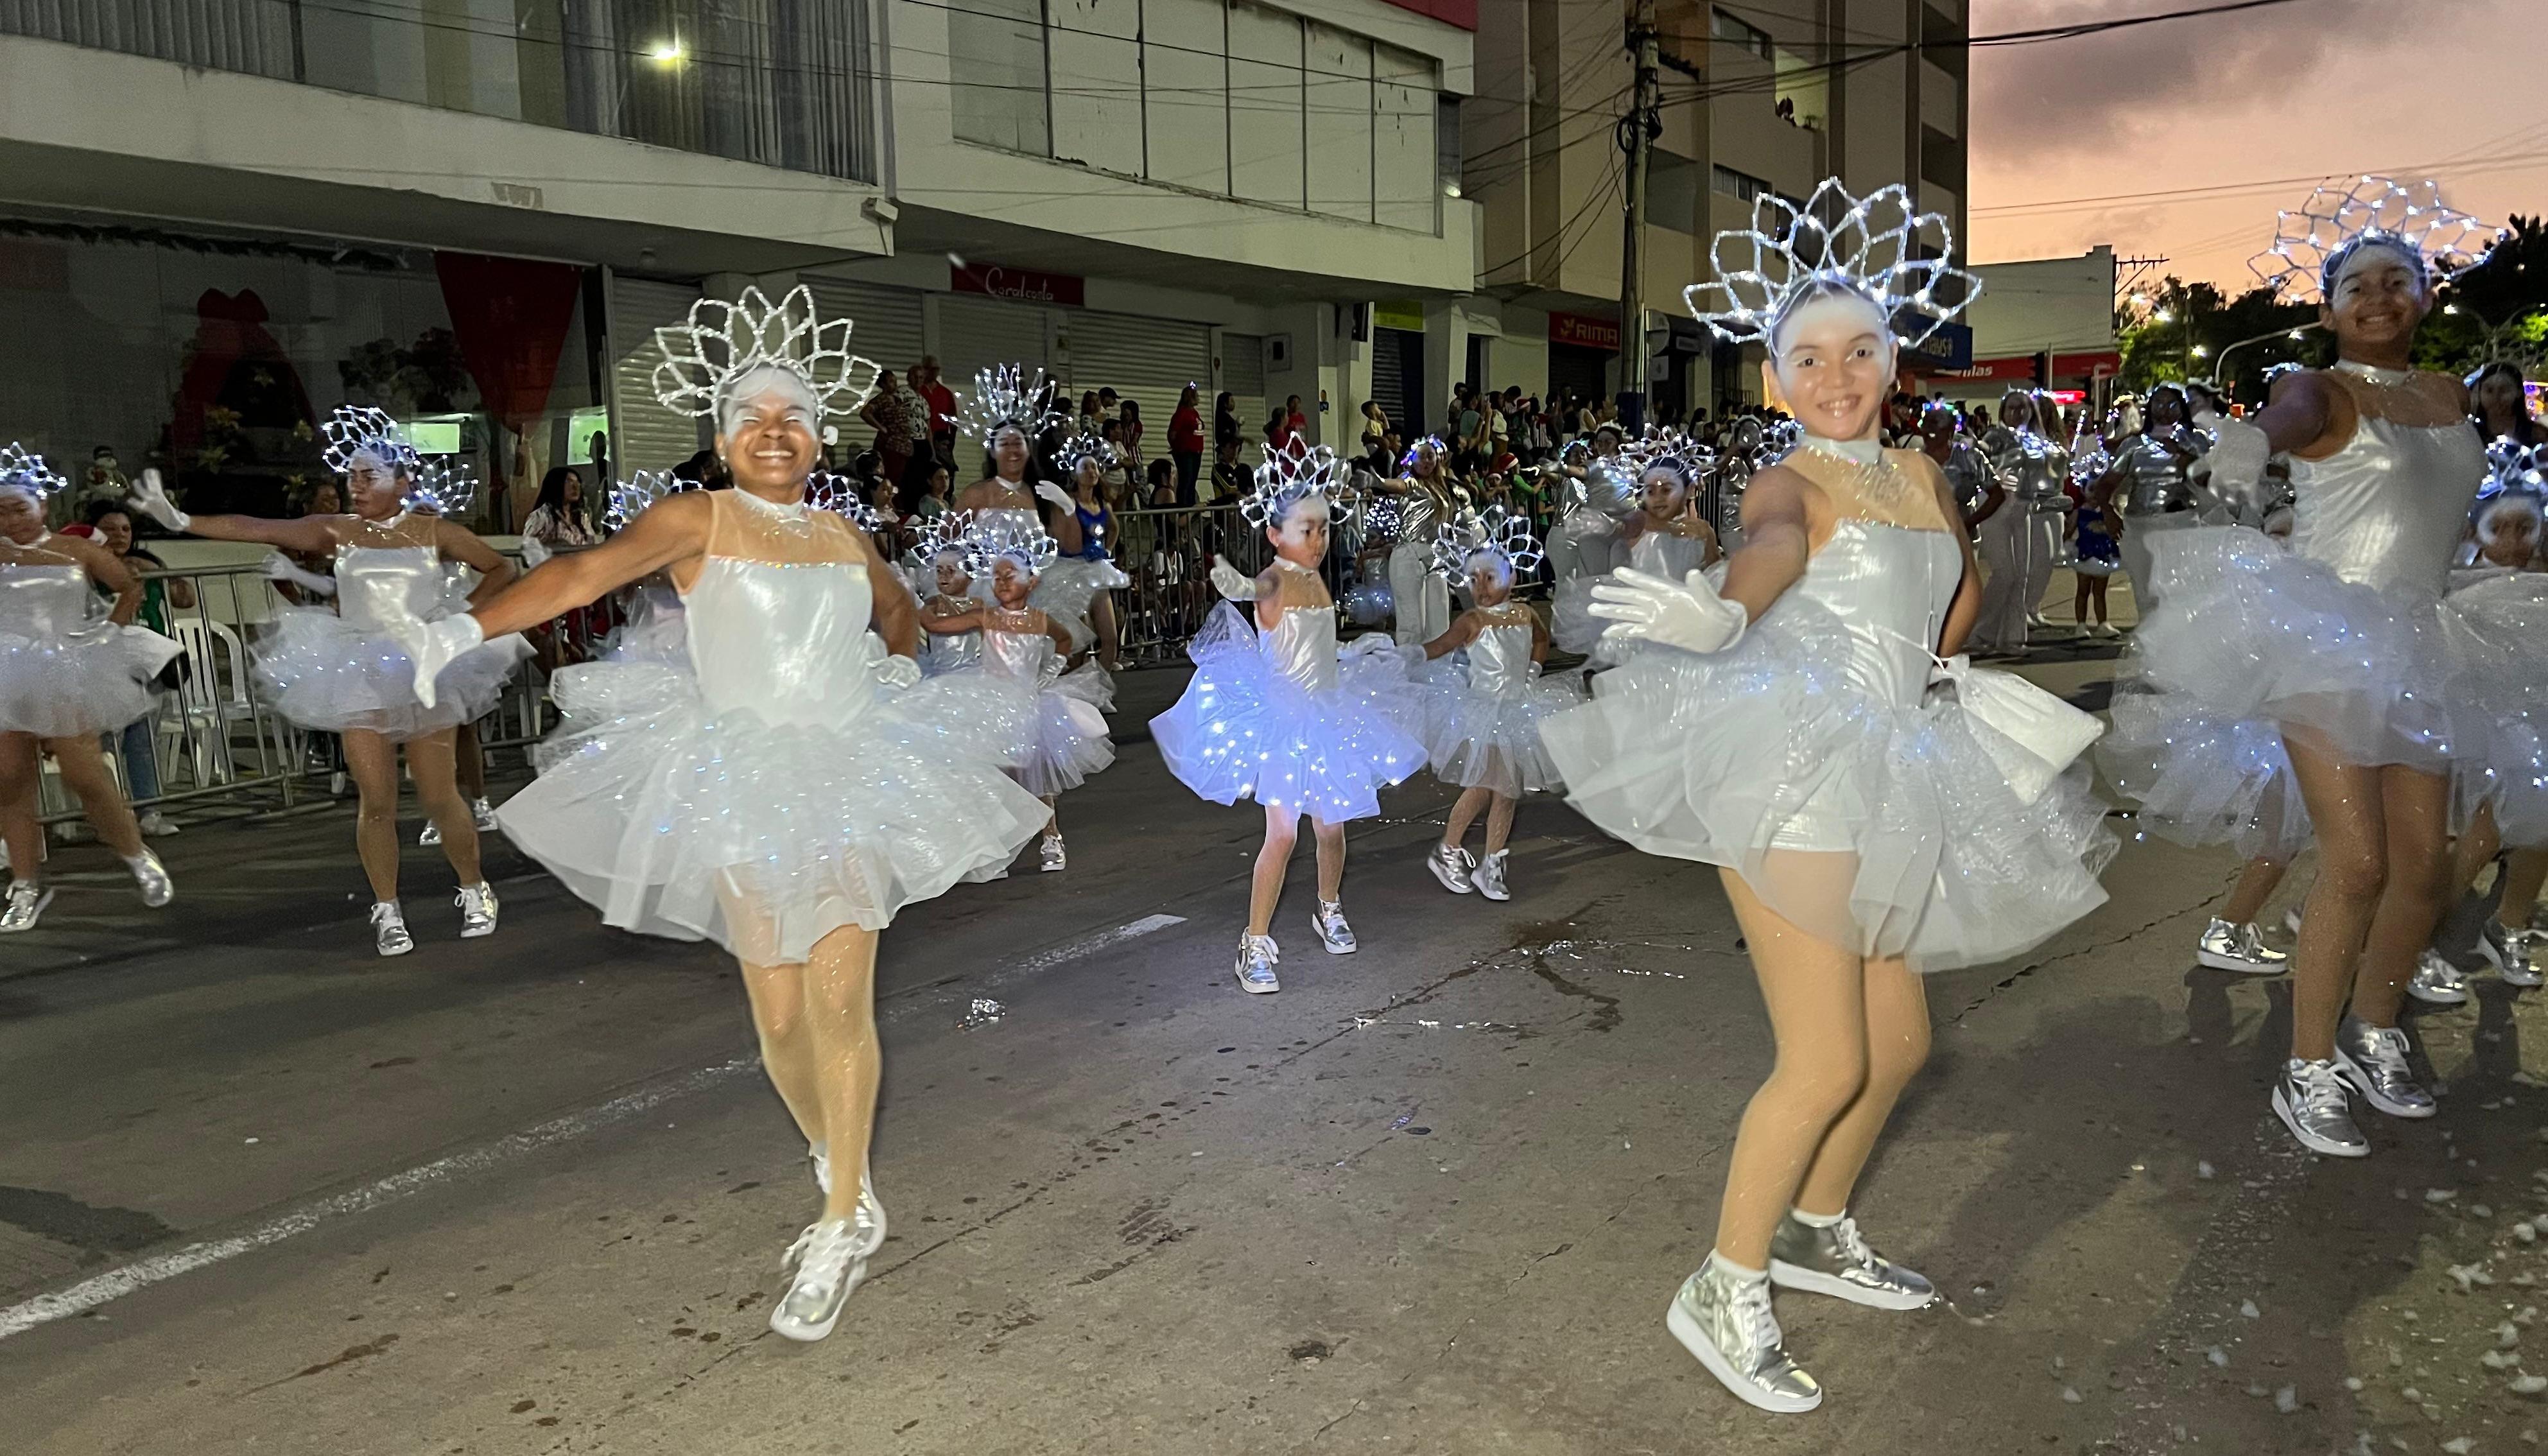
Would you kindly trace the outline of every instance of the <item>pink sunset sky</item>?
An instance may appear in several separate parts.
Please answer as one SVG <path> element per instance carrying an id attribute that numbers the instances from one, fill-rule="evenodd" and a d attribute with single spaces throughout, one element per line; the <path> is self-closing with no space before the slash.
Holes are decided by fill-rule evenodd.
<path id="1" fill-rule="evenodd" d="M 2290 4 L 2218 17 L 2199 17 L 2045 44 L 1973 48 L 1971 62 L 1969 246 L 1979 262 L 2075 254 L 2106 241 L 2121 255 L 2165 255 L 2176 274 L 2241 288 L 2251 283 L 2245 261 L 2271 241 L 2275 211 L 2299 206 L 2322 175 L 2380 171 L 2441 178 L 2446 202 L 2496 224 L 2511 212 L 2548 213 L 2548 0 L 2293 0 Z M 1970 30 L 1976 37 L 2059 24 L 2195 8 L 2204 0 L 1972 0 Z"/>

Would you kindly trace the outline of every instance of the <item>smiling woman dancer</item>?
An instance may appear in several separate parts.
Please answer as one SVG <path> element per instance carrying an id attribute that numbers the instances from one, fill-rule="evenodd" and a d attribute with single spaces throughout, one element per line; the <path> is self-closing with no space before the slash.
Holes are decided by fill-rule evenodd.
<path id="1" fill-rule="evenodd" d="M 1771 1077 L 1749 1104 L 1734 1145 L 1712 1253 L 1683 1285 L 1667 1317 L 1670 1331 L 1738 1398 L 1769 1411 L 1814 1409 L 1823 1388 L 1785 1352 L 1770 1299 L 1773 1284 L 1873 1307 L 1914 1310 L 1934 1298 L 1928 1280 L 1873 1253 L 1848 1214 L 1850 1195 L 1901 1090 L 1929 1050 L 1929 1022 L 1920 972 L 2002 959 L 2059 931 L 2105 899 L 2093 867 L 2112 846 L 2083 774 L 2062 773 L 2094 734 L 2094 720 L 2005 676 L 1943 663 L 1953 693 L 1929 694 L 1940 654 L 1952 654 L 1975 618 L 1977 588 L 1958 501 L 1942 471 L 1924 453 L 1881 448 L 1881 409 L 1895 379 L 1896 320 L 1921 324 L 1910 343 L 1957 313 L 1976 285 L 1945 262 L 1952 240 L 1897 185 L 1861 200 L 1826 180 L 1802 211 L 1774 198 L 1756 204 L 1755 229 L 1716 238 L 1717 256 L 1747 248 L 1754 264 L 1686 293 L 1696 316 L 1733 341 L 1761 340 L 1768 350 L 1769 385 L 1788 402 L 1804 430 L 1803 448 L 1752 478 L 1744 499 L 1743 543 L 1729 559 L 1721 592 L 1697 571 L 1679 582 L 1625 569 L 1598 596 L 1626 661 L 1594 681 L 1594 702 L 1549 720 L 1544 735 L 1573 799 L 1595 824 L 1646 852 L 1717 864 L 1752 956 L 1775 1044 Z M 2057 728 L 2020 740 L 1985 722 L 2029 719 Z"/>
<path id="2" fill-rule="evenodd" d="M 2314 300 L 2337 346 L 2334 366 L 2283 375 L 2254 419 L 2213 418 L 2212 491 L 2238 504 L 2252 498 L 2269 453 L 2288 452 L 2297 503 L 2289 550 L 2241 526 L 2173 531 L 2154 544 L 2163 602 L 2138 631 L 2139 671 L 2155 721 L 2268 725 L 2281 738 L 2322 857 L 2291 959 L 2295 979 L 2291 1046 L 2270 1102 L 2298 1142 L 2321 1154 L 2365 1156 L 2370 1144 L 2351 1119 L 2346 1083 L 2390 1117 L 2431 1118 L 2436 1103 L 2414 1077 L 2399 1016 L 2406 985 L 2445 907 L 2453 762 L 2485 746 L 2454 743 L 2452 686 L 2440 610 L 2452 561 L 2487 467 L 2460 380 L 2412 368 L 2412 343 L 2441 280 L 2476 263 L 2488 242 L 2475 220 L 2441 206 L 2431 187 L 2367 177 L 2348 189 L 2320 188 L 2301 212 L 2281 214 L 2278 241 L 2257 263 L 2268 284 Z M 2181 735 L 2177 753 L 2214 752 L 2201 735 Z"/>
<path id="3" fill-rule="evenodd" d="M 1002 866 L 1046 821 L 1046 806 L 999 771 L 1016 721 L 1000 688 L 967 689 L 958 675 L 918 686 L 914 596 L 856 525 L 805 500 L 827 408 L 874 368 L 847 354 L 848 321 L 819 322 L 801 286 L 774 308 L 757 289 L 694 306 L 686 325 L 659 329 L 658 396 L 672 409 L 716 419 L 717 451 L 736 489 L 665 495 L 600 547 L 551 561 L 474 611 L 425 626 L 413 650 L 424 685 L 431 666 L 493 635 L 543 622 L 661 570 L 682 596 L 686 651 L 651 651 L 560 672 L 552 691 L 568 720 L 546 749 L 544 774 L 499 810 L 504 833 L 621 928 L 720 943 L 740 960 L 768 1073 L 807 1140 L 825 1209 L 792 1247 L 793 1285 L 770 1315 L 774 1331 L 799 1341 L 827 1336 L 887 1231 L 867 1163 L 881 1059 L 872 1005 L 876 937 L 901 907 L 936 896 L 972 872 Z"/>

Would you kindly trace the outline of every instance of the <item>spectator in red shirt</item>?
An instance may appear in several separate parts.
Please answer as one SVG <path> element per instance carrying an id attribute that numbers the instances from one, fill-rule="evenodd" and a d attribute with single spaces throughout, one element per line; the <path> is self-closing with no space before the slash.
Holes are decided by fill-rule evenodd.
<path id="1" fill-rule="evenodd" d="M 1197 504 L 1197 487 L 1206 443 L 1199 409 L 1199 393 L 1196 384 L 1189 383 L 1183 390 L 1169 424 L 1170 453 L 1175 463 L 1175 500 L 1180 506 Z"/>
<path id="2" fill-rule="evenodd" d="M 1287 398 L 1286 409 L 1287 422 L 1286 437 L 1302 434 L 1306 431 L 1308 421 L 1304 412 L 1302 398 L 1296 394 Z"/>
<path id="3" fill-rule="evenodd" d="M 953 462 L 957 402 L 953 392 L 942 382 L 940 366 L 934 356 L 925 356 L 909 375 L 913 388 L 927 404 L 929 411 L 929 430 L 936 453 L 943 461 Z"/>

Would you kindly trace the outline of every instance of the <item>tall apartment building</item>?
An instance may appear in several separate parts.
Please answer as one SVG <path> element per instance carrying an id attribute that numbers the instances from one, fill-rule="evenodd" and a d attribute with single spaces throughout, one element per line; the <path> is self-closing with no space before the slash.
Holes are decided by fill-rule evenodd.
<path id="1" fill-rule="evenodd" d="M 1479 289 L 1474 297 L 1428 309 L 1427 364 L 1438 378 L 1604 395 L 1618 388 L 1620 348 L 1642 334 L 1652 350 L 1650 410 L 1664 419 L 1760 397 L 1759 350 L 1719 345 L 1681 307 L 1682 289 L 1709 277 L 1708 244 L 1715 231 L 1747 225 L 1754 199 L 1768 193 L 1801 200 L 1827 175 L 1862 193 L 1887 183 L 1909 183 L 1924 210 L 1946 214 L 1959 239 L 1965 234 L 1966 0 L 1663 0 L 1664 102 L 1646 195 L 1645 320 L 1622 328 L 1621 151 L 1612 133 L 1632 80 L 1621 7 L 1565 0 L 1481 0 L 1477 92 L 1464 117 L 1464 194 L 1484 206 Z M 1526 105 L 1499 105 L 1490 97 L 1527 97 Z"/>
<path id="2" fill-rule="evenodd" d="M 703 296 L 804 285 L 855 321 L 854 347 L 896 371 L 934 353 L 958 390 L 978 365 L 1021 361 L 1080 390 L 1110 385 L 1143 406 L 1155 453 L 1182 386 L 1232 393 L 1250 425 L 1297 393 L 1327 439 L 1349 439 L 1369 299 L 1465 295 L 1476 281 L 1478 205 L 1455 196 L 1460 99 L 1473 89 L 1474 0 L 0 0 L 0 431 L 76 468 L 100 445 L 241 506 L 275 509 L 316 470 L 310 427 L 339 402 L 379 403 L 412 423 L 426 449 L 471 457 L 500 487 L 498 525 L 520 516 L 532 471 L 604 453 L 611 473 L 671 467 L 702 444 L 698 424 L 654 403 L 650 333 Z"/>

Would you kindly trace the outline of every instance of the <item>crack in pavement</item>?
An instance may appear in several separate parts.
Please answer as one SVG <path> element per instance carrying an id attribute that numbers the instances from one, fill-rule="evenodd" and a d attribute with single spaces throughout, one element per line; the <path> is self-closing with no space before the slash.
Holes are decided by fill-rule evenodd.
<path id="1" fill-rule="evenodd" d="M 1957 1025 L 1968 1015 L 1994 999 L 1999 992 L 2007 990 L 2043 969 L 2115 948 L 2215 902 L 2225 894 L 2224 890 L 2210 893 L 2192 903 L 2163 913 L 2130 930 L 2028 963 L 1997 982 L 1948 1018 L 1947 1025 Z"/>

